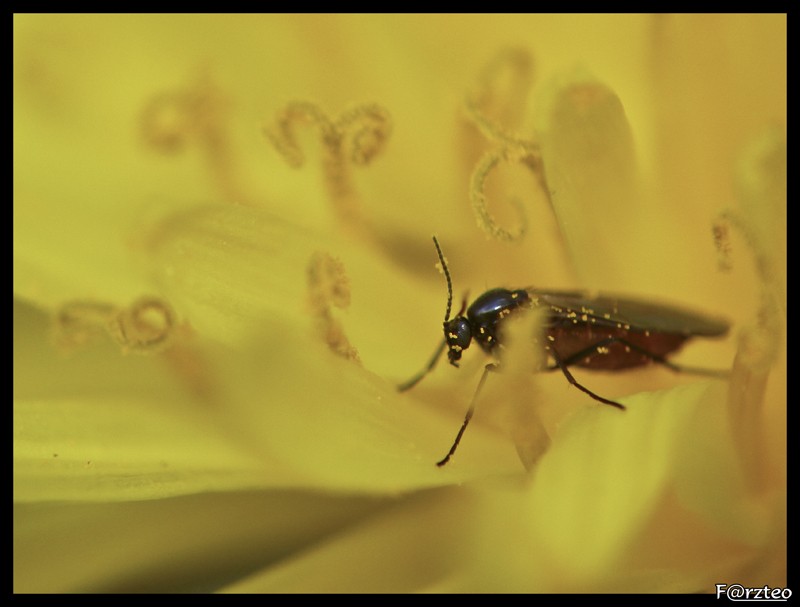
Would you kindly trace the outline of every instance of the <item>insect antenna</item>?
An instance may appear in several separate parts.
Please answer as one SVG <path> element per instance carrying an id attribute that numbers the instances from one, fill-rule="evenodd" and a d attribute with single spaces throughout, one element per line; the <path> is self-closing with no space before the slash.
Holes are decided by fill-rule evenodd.
<path id="1" fill-rule="evenodd" d="M 448 322 L 451 310 L 452 302 L 452 284 L 449 270 L 436 236 L 433 236 L 433 239 L 441 265 L 446 279 L 448 292 L 448 297 L 444 322 Z"/>
<path id="2" fill-rule="evenodd" d="M 408 390 L 417 384 L 424 377 L 433 370 L 439 359 L 447 347 L 446 339 L 442 339 L 439 345 L 431 358 L 424 368 L 418 373 L 405 382 L 402 383 L 397 386 L 398 391 L 402 392 Z M 449 320 L 452 304 L 452 284 L 449 270 L 440 246 L 434 234 L 433 239 L 442 268 L 446 277 L 448 292 L 448 298 L 445 317 L 446 324 Z M 465 301 L 459 314 L 463 313 L 467 301 Z"/>

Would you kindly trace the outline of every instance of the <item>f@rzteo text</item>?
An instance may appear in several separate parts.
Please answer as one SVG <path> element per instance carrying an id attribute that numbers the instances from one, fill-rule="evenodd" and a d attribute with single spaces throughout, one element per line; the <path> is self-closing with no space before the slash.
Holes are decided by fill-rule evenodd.
<path id="1" fill-rule="evenodd" d="M 740 584 L 715 584 L 716 590 L 716 598 L 719 599 L 724 597 L 734 601 L 785 601 L 791 597 L 792 593 L 791 589 L 777 587 L 772 589 L 768 586 L 758 587 L 745 587 Z"/>

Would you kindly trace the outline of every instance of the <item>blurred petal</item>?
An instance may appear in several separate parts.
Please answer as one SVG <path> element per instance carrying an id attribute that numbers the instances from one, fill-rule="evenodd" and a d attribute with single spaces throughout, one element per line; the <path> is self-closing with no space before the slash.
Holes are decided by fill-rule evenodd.
<path id="1" fill-rule="evenodd" d="M 224 592 L 247 593 L 263 592 L 318 593 L 362 592 L 399 593 L 427 591 L 438 588 L 449 576 L 456 575 L 468 547 L 469 532 L 463 516 L 472 510 L 474 499 L 470 491 L 451 489 L 422 494 L 406 499 L 395 507 L 364 520 L 361 524 L 334 536 L 282 563 L 225 588 Z"/>
<path id="2" fill-rule="evenodd" d="M 118 500 L 147 499 L 212 490 L 225 490 L 258 487 L 279 482 L 276 472 L 236 449 L 209 424 L 200 424 L 196 413 L 190 410 L 179 416 L 173 402 L 169 405 L 121 397 L 93 400 L 88 398 L 39 401 L 18 400 L 14 409 L 15 500 L 19 502 L 63 500 Z"/>
<path id="3" fill-rule="evenodd" d="M 280 473 L 242 450 L 221 433 L 216 418 L 180 386 L 180 377 L 170 374 L 167 358 L 124 356 L 111 344 L 75 354 L 70 358 L 58 355 L 48 344 L 48 318 L 24 305 L 15 309 L 15 330 L 27 337 L 15 343 L 14 462 L 14 494 L 16 502 L 69 501 L 115 501 L 156 498 L 190 493 L 259 487 L 279 483 Z"/>
<path id="4" fill-rule="evenodd" d="M 646 394 L 626 400 L 630 407 L 625 414 L 614 414 L 598 408 L 577 414 L 563 425 L 529 481 L 496 479 L 471 484 L 472 494 L 460 499 L 461 507 L 451 509 L 449 517 L 458 517 L 468 555 L 455 573 L 446 570 L 429 586 L 451 592 L 706 592 L 716 580 L 738 577 L 757 585 L 763 578 L 779 584 L 776 577 L 761 578 L 751 572 L 753 564 L 771 558 L 780 519 L 768 501 L 756 507 L 745 498 L 745 487 L 738 466 L 739 461 L 726 419 L 726 392 L 720 383 L 700 383 L 657 394 Z"/>
<path id="5" fill-rule="evenodd" d="M 268 564 L 278 562 L 339 530 L 353 524 L 383 506 L 384 502 L 372 498 L 323 495 L 318 493 L 241 491 L 229 493 L 208 493 L 156 500 L 109 503 L 44 503 L 16 505 L 14 511 L 14 591 L 18 593 L 102 592 L 211 592 Z"/>
<path id="6" fill-rule="evenodd" d="M 630 250 L 619 247 L 620 235 L 635 236 L 633 227 L 641 221 L 641 197 L 638 180 L 638 169 L 632 134 L 621 102 L 613 91 L 587 74 L 579 71 L 550 84 L 542 94 L 538 110 L 540 114 L 538 128 L 547 183 L 551 194 L 553 207 L 581 284 L 588 288 L 623 289 L 628 285 L 614 284 L 630 264 L 623 256 Z"/>

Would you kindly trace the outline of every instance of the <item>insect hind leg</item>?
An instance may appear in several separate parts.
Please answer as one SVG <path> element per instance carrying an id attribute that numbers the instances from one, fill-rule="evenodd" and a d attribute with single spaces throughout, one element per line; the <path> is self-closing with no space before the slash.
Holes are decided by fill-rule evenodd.
<path id="1" fill-rule="evenodd" d="M 681 372 L 720 378 L 725 378 L 729 376 L 729 372 L 678 365 L 666 359 L 624 339 L 617 337 L 610 337 L 599 341 L 584 349 L 564 359 L 560 357 L 557 351 L 552 346 L 548 349 L 556 364 L 545 368 L 548 372 L 557 369 L 561 370 L 569 383 L 600 402 L 611 405 L 623 410 L 626 408 L 619 403 L 601 397 L 578 382 L 567 368 L 587 358 L 604 355 L 599 350 L 617 343 L 621 344 L 631 350 L 640 354 L 652 362 L 659 364 L 675 372 Z"/>
<path id="2" fill-rule="evenodd" d="M 574 386 L 599 402 L 610 405 L 622 410 L 626 410 L 625 406 L 617 402 L 602 397 L 579 383 L 568 369 L 569 365 L 580 359 L 572 357 L 562 361 L 556 350 L 552 346 L 549 350 L 555 362 L 555 366 L 546 368 L 549 370 L 560 369 L 570 384 Z M 592 351 L 596 352 L 593 346 Z M 598 348 L 603 346 L 594 346 Z"/>
<path id="3" fill-rule="evenodd" d="M 643 356 L 651 362 L 665 367 L 674 372 L 721 378 L 726 378 L 730 376 L 729 371 L 702 368 L 675 364 L 665 358 L 620 337 L 607 337 L 583 349 L 560 361 L 552 347 L 550 349 L 556 364 L 545 368 L 546 372 L 571 366 L 585 359 L 603 355 L 598 350 L 618 343 Z"/>

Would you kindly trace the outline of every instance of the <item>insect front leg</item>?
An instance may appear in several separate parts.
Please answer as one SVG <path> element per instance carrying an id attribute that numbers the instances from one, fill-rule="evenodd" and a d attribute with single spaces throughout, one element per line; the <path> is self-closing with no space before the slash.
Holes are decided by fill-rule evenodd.
<path id="1" fill-rule="evenodd" d="M 397 386 L 399 392 L 407 391 L 414 386 L 433 370 L 446 347 L 446 341 L 443 340 L 438 347 L 429 361 L 423 369 L 407 381 Z"/>
<path id="2" fill-rule="evenodd" d="M 475 392 L 471 400 L 469 407 L 462 425 L 448 453 L 443 459 L 435 464 L 440 467 L 443 466 L 448 462 L 455 452 L 466 429 L 474 413 L 476 402 L 479 395 L 485 382 L 489 372 L 496 370 L 499 365 L 496 363 L 490 363 L 486 365 Z"/>

